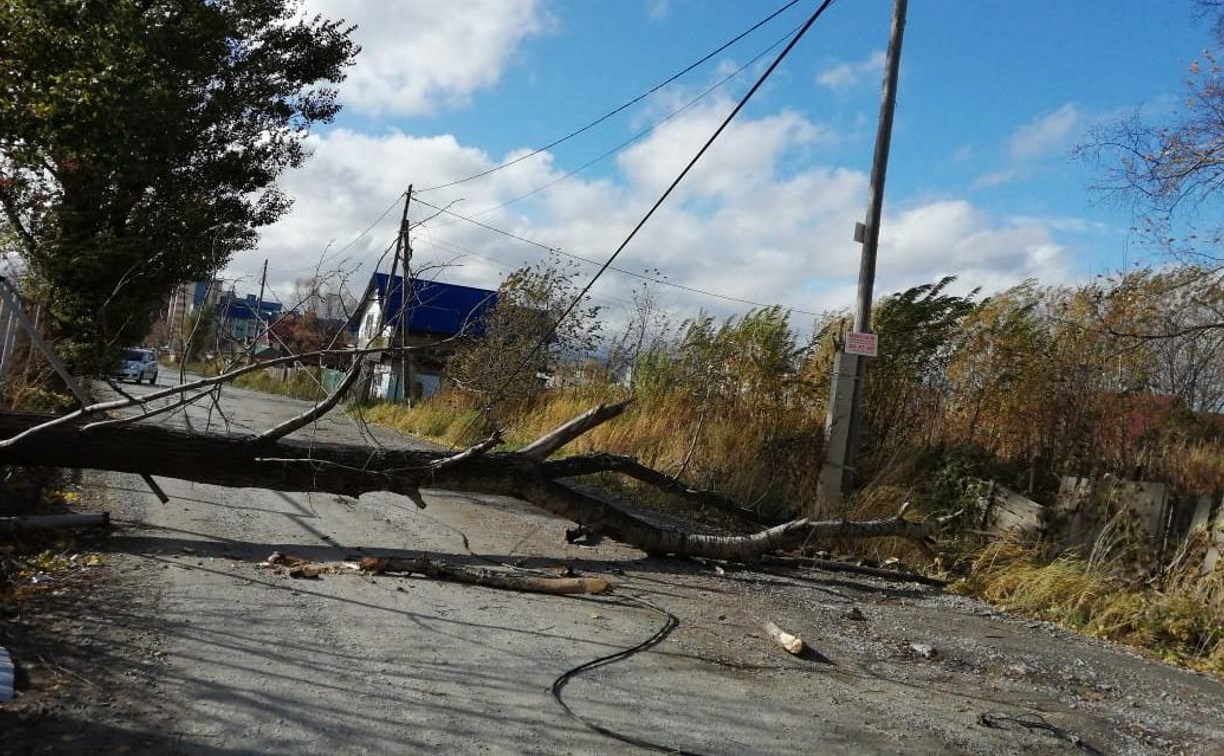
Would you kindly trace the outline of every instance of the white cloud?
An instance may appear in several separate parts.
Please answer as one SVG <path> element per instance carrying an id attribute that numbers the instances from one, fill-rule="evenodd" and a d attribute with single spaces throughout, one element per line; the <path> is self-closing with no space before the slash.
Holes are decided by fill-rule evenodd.
<path id="1" fill-rule="evenodd" d="M 883 225 L 879 266 L 894 278 L 896 288 L 935 280 L 945 275 L 956 275 L 964 289 L 980 286 L 988 293 L 1016 284 L 1028 278 L 1039 278 L 1048 284 L 1068 280 L 1071 268 L 1068 250 L 1054 238 L 1055 221 L 1036 218 L 1018 218 L 997 222 L 965 200 L 943 200 L 900 211 Z"/>
<path id="2" fill-rule="evenodd" d="M 496 84 L 524 39 L 549 29 L 550 23 L 540 0 L 418 0 L 388 3 L 383 0 L 306 0 L 304 12 L 359 25 L 354 37 L 363 48 L 341 89 L 341 99 L 350 109 L 370 114 L 427 114 L 445 107 L 464 104 L 473 92 Z"/>
<path id="3" fill-rule="evenodd" d="M 647 13 L 650 18 L 655 21 L 660 21 L 667 18 L 675 4 L 676 0 L 647 0 Z"/>
<path id="4" fill-rule="evenodd" d="M 1016 130 L 1008 141 L 1008 151 L 1011 158 L 1018 161 L 1029 160 L 1046 156 L 1066 148 L 1077 130 L 1084 122 L 1083 115 L 1074 104 L 1067 103 L 1057 110 L 1037 118 Z"/>
<path id="5" fill-rule="evenodd" d="M 733 196 L 749 192 L 773 178 L 781 157 L 796 149 L 815 146 L 833 139 L 829 130 L 812 123 L 793 111 L 783 111 L 757 120 L 740 119 L 731 124 L 698 163 L 682 185 L 682 196 Z M 617 162 L 626 179 L 639 191 L 658 195 L 668 186 L 714 132 L 734 105 L 724 98 L 718 98 L 661 125 L 647 138 L 619 155 Z"/>
<path id="6" fill-rule="evenodd" d="M 973 181 L 973 188 L 986 188 L 1008 184 L 1017 179 L 1022 173 L 1015 168 L 1006 168 L 980 175 Z"/>
<path id="7" fill-rule="evenodd" d="M 872 78 L 878 81 L 882 75 L 885 62 L 885 53 L 881 49 L 873 52 L 865 59 L 857 62 L 843 63 L 827 69 L 817 75 L 817 82 L 821 85 L 834 90 L 842 92 L 852 89 L 865 79 Z"/>
<path id="8" fill-rule="evenodd" d="M 1031 176 L 1043 159 L 1065 152 L 1086 122 L 1084 114 L 1072 103 L 1067 103 L 1056 110 L 1037 117 L 1016 129 L 1006 140 L 1007 163 L 1004 167 L 979 175 L 974 182 L 974 188 L 988 188 L 1011 183 Z"/>
<path id="9" fill-rule="evenodd" d="M 867 177 L 863 172 L 818 164 L 822 128 L 793 113 L 783 112 L 738 123 L 617 259 L 617 267 L 636 272 L 659 268 L 671 282 L 743 299 L 812 311 L 851 306 L 860 249 L 851 236 L 865 209 Z M 450 136 L 422 138 L 394 131 L 372 136 L 337 130 L 310 139 L 315 154 L 305 167 L 286 176 L 283 187 L 298 201 L 291 215 L 266 230 L 260 250 L 233 262 L 229 275 L 252 281 L 267 256 L 272 287 L 283 293 L 317 261 L 331 239 L 333 251 L 367 226 L 412 181 L 418 189 L 484 170 L 522 152 L 499 156 L 462 145 Z M 455 199 L 454 210 L 499 228 L 600 262 L 616 248 L 719 120 L 712 108 L 688 112 L 622 154 L 614 175 L 593 179 L 569 179 L 550 186 L 524 202 L 498 207 L 559 177 L 565 170 L 545 153 L 480 180 L 422 195 L 411 214 L 418 221 L 435 212 L 420 202 L 443 206 Z M 991 292 L 1033 276 L 1052 282 L 1066 277 L 1069 255 L 1054 234 L 1068 219 L 995 219 L 962 199 L 946 199 L 889 211 L 884 220 L 876 291 L 883 294 L 956 273 L 966 289 L 979 284 Z M 456 283 L 494 287 L 507 270 L 544 258 L 540 249 L 441 214 L 413 232 L 416 265 L 450 264 L 440 277 Z M 359 289 L 379 255 L 393 241 L 399 210 L 395 206 L 375 229 L 344 254 L 363 265 L 351 287 Z M 721 316 L 744 312 L 749 306 L 670 287 L 658 288 L 660 299 L 678 315 L 692 317 L 702 310 Z M 628 301 L 636 279 L 610 272 L 595 289 L 598 303 L 616 309 Z M 596 267 L 583 264 L 580 273 L 590 277 Z M 811 318 L 798 316 L 795 325 L 806 327 Z"/>

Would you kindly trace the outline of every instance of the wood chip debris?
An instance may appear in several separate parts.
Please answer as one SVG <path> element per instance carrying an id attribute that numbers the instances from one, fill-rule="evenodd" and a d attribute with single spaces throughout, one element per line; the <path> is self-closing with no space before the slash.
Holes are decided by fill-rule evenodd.
<path id="1" fill-rule="evenodd" d="M 782 630 L 779 626 L 772 622 L 766 622 L 763 626 L 765 630 L 773 640 L 788 652 L 794 655 L 798 655 L 802 653 L 804 649 L 804 642 L 800 637 Z"/>

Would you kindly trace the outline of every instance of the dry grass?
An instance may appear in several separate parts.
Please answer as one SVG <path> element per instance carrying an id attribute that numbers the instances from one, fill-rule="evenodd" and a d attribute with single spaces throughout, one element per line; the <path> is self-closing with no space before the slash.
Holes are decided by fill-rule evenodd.
<path id="1" fill-rule="evenodd" d="M 1217 441 L 1213 443 L 1204 442 L 1164 447 L 1157 464 L 1157 474 L 1173 483 L 1179 490 L 1198 495 L 1208 495 L 1224 490 L 1224 442 Z"/>
<path id="2" fill-rule="evenodd" d="M 1159 570 L 1147 545 L 1123 517 L 1107 527 L 1090 555 L 1060 555 L 1054 546 L 1002 542 L 983 545 L 983 536 L 966 531 L 939 545 L 968 575 L 955 588 L 1024 614 L 1050 620 L 1086 633 L 1147 649 L 1171 660 L 1224 674 L 1224 570 L 1205 576 L 1198 574 L 1206 546 L 1204 533 L 1191 538 Z M 698 487 L 714 489 L 747 504 L 759 504 L 767 518 L 781 519 L 804 513 L 814 499 L 819 468 L 821 424 L 807 408 L 771 406 L 766 400 L 748 396 L 714 404 L 695 394 L 671 389 L 640 396 L 623 414 L 572 443 L 564 453 L 604 450 L 627 454 Z M 894 517 L 906 500 L 914 504 L 913 512 L 929 515 L 965 504 L 947 491 L 939 492 L 936 472 L 946 467 L 947 455 L 925 445 L 885 459 L 873 483 L 860 491 L 839 514 L 856 520 Z M 444 393 L 411 409 L 400 405 L 380 405 L 364 410 L 365 417 L 456 446 L 470 445 L 489 429 L 474 403 L 462 395 Z M 547 391 L 531 405 L 504 418 L 508 448 L 526 443 L 596 405 L 624 398 L 619 386 L 585 386 Z M 929 564 L 933 553 L 919 545 L 896 538 L 819 545 L 824 548 L 882 559 L 893 557 L 913 566 Z M 1224 456 L 1205 447 L 1186 456 L 1178 475 L 1211 482 Z M 634 483 L 604 478 L 596 481 L 651 506 L 672 507 L 661 496 Z"/>
<path id="3" fill-rule="evenodd" d="M 274 368 L 251 372 L 240 376 L 233 380 L 233 385 L 241 388 L 310 401 L 321 401 L 328 395 L 321 384 L 318 370 L 303 368 L 292 371 L 283 379 L 281 370 Z"/>
<path id="4" fill-rule="evenodd" d="M 1050 621 L 1097 636 L 1156 652 L 1167 660 L 1224 674 L 1224 619 L 1220 572 L 1200 576 L 1189 560 L 1181 571 L 1165 575 L 1160 590 L 1139 584 L 1107 568 L 1096 567 L 1076 556 L 1063 556 L 1045 564 L 1035 559 L 1032 545 L 1005 542 L 992 544 L 981 550 L 972 563 L 969 576 L 953 587 L 959 592 L 978 596 L 1006 609 Z"/>
<path id="5" fill-rule="evenodd" d="M 447 445 L 458 447 L 468 446 L 481 438 L 484 428 L 479 411 L 455 395 L 443 395 L 434 400 L 418 403 L 411 407 L 404 404 L 388 402 L 362 407 L 358 411 L 363 420 L 384 425 Z"/>

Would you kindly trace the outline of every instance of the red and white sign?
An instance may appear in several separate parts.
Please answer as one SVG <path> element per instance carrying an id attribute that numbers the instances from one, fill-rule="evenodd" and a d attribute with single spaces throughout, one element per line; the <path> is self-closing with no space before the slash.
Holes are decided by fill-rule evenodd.
<path id="1" fill-rule="evenodd" d="M 871 357 L 878 357 L 878 336 L 873 333 L 849 332 L 846 334 L 845 347 L 845 352 L 849 354 L 854 354 Z"/>

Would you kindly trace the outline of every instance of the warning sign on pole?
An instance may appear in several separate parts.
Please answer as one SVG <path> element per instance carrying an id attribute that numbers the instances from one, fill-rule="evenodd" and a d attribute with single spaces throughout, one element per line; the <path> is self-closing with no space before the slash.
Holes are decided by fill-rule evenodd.
<path id="1" fill-rule="evenodd" d="M 850 332 L 846 334 L 845 352 L 849 354 L 854 354 L 871 357 L 878 357 L 878 339 L 877 335 L 873 333 Z"/>

